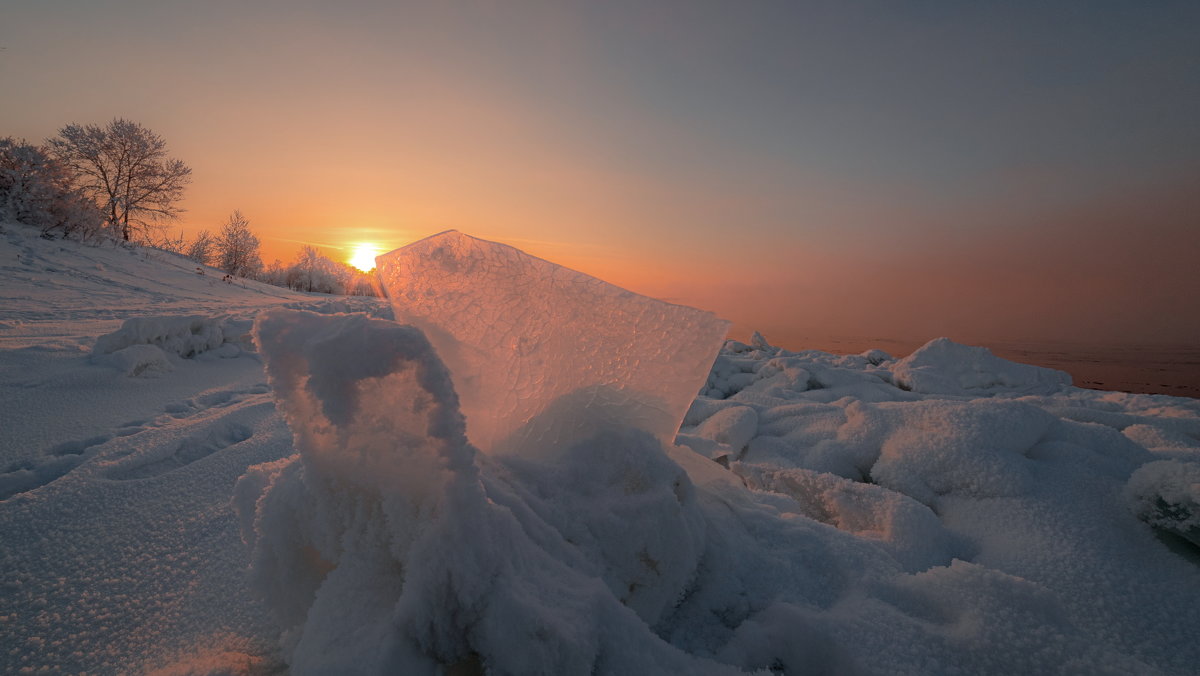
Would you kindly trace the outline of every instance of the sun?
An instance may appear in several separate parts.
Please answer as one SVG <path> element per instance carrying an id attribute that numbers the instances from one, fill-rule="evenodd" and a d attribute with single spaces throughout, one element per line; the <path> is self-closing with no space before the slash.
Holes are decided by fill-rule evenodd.
<path id="1" fill-rule="evenodd" d="M 381 251 L 376 245 L 368 243 L 361 243 L 356 245 L 352 254 L 347 262 L 351 265 L 364 272 L 368 272 L 376 267 L 375 258 Z"/>

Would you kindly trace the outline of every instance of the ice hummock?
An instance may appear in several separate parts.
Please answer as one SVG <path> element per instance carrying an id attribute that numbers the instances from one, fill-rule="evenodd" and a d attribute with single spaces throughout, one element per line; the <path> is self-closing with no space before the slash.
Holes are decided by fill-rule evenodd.
<path id="1" fill-rule="evenodd" d="M 896 385 L 914 392 L 930 394 L 967 395 L 986 395 L 1001 391 L 1028 394 L 1049 394 L 1071 385 L 1071 376 L 1063 371 L 1014 362 L 993 355 L 987 348 L 960 344 L 945 338 L 938 338 L 929 342 L 894 365 L 892 371 Z"/>
<path id="2" fill-rule="evenodd" d="M 539 259 L 512 247 L 447 230 L 377 258 L 381 279 L 392 303 L 396 321 L 421 328 L 449 368 L 466 418 L 469 439 L 484 452 L 520 450 L 525 453 L 583 439 L 611 426 L 641 428 L 666 443 L 674 438 L 686 411 L 704 381 L 730 324 L 711 313 L 642 296 L 585 274 Z"/>

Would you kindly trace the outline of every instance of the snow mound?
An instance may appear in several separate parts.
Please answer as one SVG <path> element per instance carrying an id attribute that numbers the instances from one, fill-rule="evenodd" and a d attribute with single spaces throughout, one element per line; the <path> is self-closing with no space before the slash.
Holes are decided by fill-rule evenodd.
<path id="1" fill-rule="evenodd" d="M 939 338 L 933 340 L 894 364 L 892 371 L 895 383 L 903 388 L 917 393 L 978 396 L 1004 392 L 1027 394 L 1050 394 L 1070 385 L 1072 380 L 1066 372 L 1009 361 L 995 356 L 986 348 L 958 344 L 946 338 Z"/>
<path id="2" fill-rule="evenodd" d="M 526 453 L 587 438 L 605 427 L 633 427 L 645 430 L 666 443 L 672 440 L 688 407 L 703 382 L 729 325 L 707 312 L 651 299 L 527 254 L 515 248 L 448 231 L 378 257 L 380 277 L 392 303 L 396 321 L 420 327 L 453 373 L 472 444 L 486 452 L 520 449 Z"/>
<path id="3" fill-rule="evenodd" d="M 966 550 L 957 537 L 944 527 L 934 512 L 924 505 L 900 493 L 880 486 L 856 482 L 830 474 L 801 469 L 770 469 L 759 466 L 737 463 L 732 468 L 753 489 L 781 493 L 794 499 L 805 516 L 878 543 L 887 551 L 909 572 L 916 573 L 937 565 L 949 565 L 955 557 L 962 556 Z"/>
<path id="4" fill-rule="evenodd" d="M 250 323 L 245 320 L 235 320 L 227 315 L 213 317 L 205 316 L 146 316 L 127 319 L 117 331 L 97 337 L 92 354 L 98 356 L 110 355 L 134 346 L 148 345 L 154 346 L 164 352 L 186 358 L 190 358 L 202 353 L 220 349 L 219 356 L 236 356 L 249 344 L 246 338 Z M 123 363 L 147 355 L 146 351 L 141 351 L 119 360 Z"/>
<path id="5" fill-rule="evenodd" d="M 718 411 L 703 422 L 696 431 L 697 435 L 728 447 L 735 455 L 740 454 L 748 443 L 758 433 L 758 415 L 754 408 L 744 406 L 731 406 Z"/>
<path id="6" fill-rule="evenodd" d="M 434 674 L 444 667 L 467 667 L 483 657 L 491 674 L 632 673 L 645 670 L 695 673 L 699 662 L 656 638 L 648 628 L 676 603 L 695 574 L 705 529 L 687 475 L 664 455 L 660 443 L 641 430 L 612 430 L 535 463 L 513 456 L 509 466 L 494 465 L 469 445 L 448 372 L 418 329 L 359 316 L 330 316 L 276 309 L 261 316 L 254 329 L 278 403 L 292 431 L 299 455 L 252 468 L 239 482 L 234 495 L 243 534 L 252 551 L 252 578 L 284 627 L 283 650 L 293 674 L 382 673 Z"/>
<path id="7" fill-rule="evenodd" d="M 1154 527 L 1177 534 L 1200 547 L 1200 463 L 1183 462 L 1175 460 L 1161 460 L 1145 464 L 1132 474 L 1126 488 L 1125 495 L 1134 514 Z"/>
<path id="8" fill-rule="evenodd" d="M 1002 400 L 946 401 L 930 400 L 901 405 L 881 404 L 878 410 L 882 427 L 888 430 L 882 437 L 879 457 L 870 470 L 870 476 L 876 482 L 932 506 L 944 495 L 969 496 L 980 498 L 1019 495 L 1028 491 L 1033 483 L 1027 454 L 1055 423 L 1054 417 L 1028 404 Z"/>
<path id="9" fill-rule="evenodd" d="M 149 671 L 146 676 L 267 676 L 278 672 L 261 657 L 230 651 L 211 650 L 207 652 L 189 656 L 170 665 Z"/>
<path id="10" fill-rule="evenodd" d="M 156 377 L 170 372 L 174 369 L 167 356 L 159 347 L 149 344 L 134 344 L 114 351 L 110 353 L 94 355 L 93 362 L 111 367 L 130 377 Z"/>

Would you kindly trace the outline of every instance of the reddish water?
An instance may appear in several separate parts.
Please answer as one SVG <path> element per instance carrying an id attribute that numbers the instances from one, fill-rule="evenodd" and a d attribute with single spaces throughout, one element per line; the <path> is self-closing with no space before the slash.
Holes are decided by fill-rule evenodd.
<path id="1" fill-rule="evenodd" d="M 1070 373 L 1076 386 L 1094 389 L 1193 397 L 1200 398 L 1200 346 L 1171 346 L 1123 345 L 1101 346 L 1066 343 L 1041 343 L 995 342 L 985 345 L 996 355 L 1014 361 L 1063 370 Z M 871 348 L 881 349 L 897 357 L 905 356 L 921 346 L 920 342 L 889 339 L 831 338 L 800 338 L 782 343 L 790 349 L 816 349 L 838 353 L 858 353 Z"/>

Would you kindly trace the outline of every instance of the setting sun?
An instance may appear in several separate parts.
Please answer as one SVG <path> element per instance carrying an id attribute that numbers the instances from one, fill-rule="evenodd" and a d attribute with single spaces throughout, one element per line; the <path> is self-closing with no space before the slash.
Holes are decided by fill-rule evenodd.
<path id="1" fill-rule="evenodd" d="M 347 262 L 351 265 L 365 272 L 367 272 L 375 268 L 375 257 L 381 253 L 380 249 L 376 245 L 366 243 L 356 245 L 352 254 Z"/>

